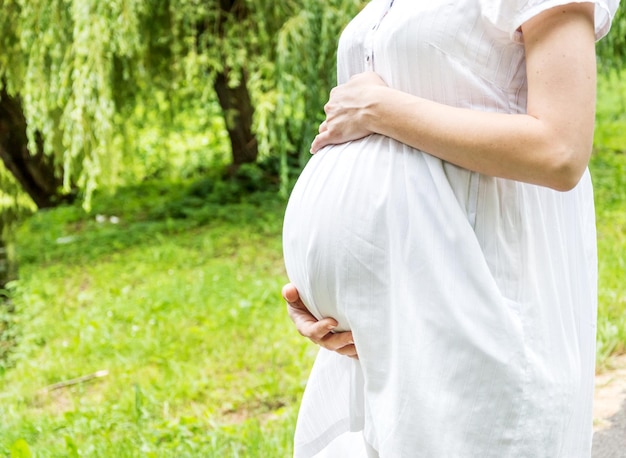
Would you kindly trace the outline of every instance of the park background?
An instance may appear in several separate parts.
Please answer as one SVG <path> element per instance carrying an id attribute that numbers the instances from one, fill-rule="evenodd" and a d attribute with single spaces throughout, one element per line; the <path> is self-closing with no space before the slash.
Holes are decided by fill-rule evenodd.
<path id="1" fill-rule="evenodd" d="M 309 156 L 308 146 L 323 116 L 322 107 L 335 80 L 335 47 L 341 29 L 365 2 L 354 0 L 244 0 L 0 0 L 0 341 L 0 457 L 289 457 L 297 406 L 317 348 L 298 335 L 286 315 L 279 288 L 286 282 L 281 250 L 282 215 L 291 186 Z M 626 53 L 626 17 L 622 7 L 609 36 L 598 44 L 599 68 L 597 124 L 591 169 L 596 188 L 600 281 L 597 359 L 599 372 L 610 368 L 614 357 L 626 353 L 626 86 L 621 71 Z"/>

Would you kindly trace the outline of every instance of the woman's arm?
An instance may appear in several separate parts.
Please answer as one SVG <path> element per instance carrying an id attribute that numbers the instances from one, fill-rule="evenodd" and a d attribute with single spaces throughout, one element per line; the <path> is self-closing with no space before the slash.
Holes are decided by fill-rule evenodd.
<path id="1" fill-rule="evenodd" d="M 510 114 L 492 113 L 448 106 L 388 88 L 375 73 L 360 74 L 345 84 L 334 89 L 325 110 L 327 117 L 312 145 L 312 153 L 329 144 L 341 143 L 375 133 L 385 135 L 464 168 L 486 174 L 545 186 L 564 191 L 574 188 L 586 168 L 592 148 L 595 108 L 596 66 L 593 3 L 565 5 L 548 10 L 523 24 L 528 84 L 528 99 L 527 114 Z"/>

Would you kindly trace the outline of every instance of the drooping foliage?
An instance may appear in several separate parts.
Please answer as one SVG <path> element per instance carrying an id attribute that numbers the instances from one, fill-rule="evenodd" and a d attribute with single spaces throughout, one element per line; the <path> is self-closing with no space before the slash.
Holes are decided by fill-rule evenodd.
<path id="1" fill-rule="evenodd" d="M 53 171 L 62 184 L 61 194 L 77 189 L 88 197 L 97 185 L 114 185 L 125 168 L 137 163 L 138 145 L 131 131 L 157 117 L 164 127 L 173 122 L 179 112 L 204 106 L 212 116 L 222 110 L 223 126 L 230 134 L 233 162 L 256 160 L 257 154 L 286 154 L 302 146 L 313 122 L 303 111 L 314 105 L 319 113 L 328 87 L 334 76 L 334 50 L 338 33 L 363 2 L 355 0 L 334 0 L 327 2 L 296 0 L 277 2 L 266 0 L 21 0 L 0 0 L 0 86 L 6 94 L 0 104 L 12 99 L 23 111 L 28 155 L 44 154 L 52 159 Z M 17 153 L 0 147 L 0 155 Z M 239 143 L 231 141 L 239 134 Z"/>
<path id="2" fill-rule="evenodd" d="M 601 69 L 605 71 L 609 69 L 621 71 L 626 65 L 626 6 L 622 0 L 613 21 L 609 34 L 598 43 L 597 50 L 600 65 Z"/>
<path id="3" fill-rule="evenodd" d="M 261 151 L 266 154 L 273 152 L 280 155 L 283 165 L 280 170 L 285 174 L 291 169 L 287 165 L 288 158 L 292 158 L 298 167 L 303 165 L 309 155 L 308 151 L 311 142 L 324 115 L 322 108 L 327 100 L 329 89 L 336 84 L 336 50 L 338 38 L 344 26 L 365 3 L 361 0 L 339 0 L 334 2 L 337 7 L 331 8 L 322 2 L 305 1 L 307 7 L 301 9 L 284 24 L 277 35 L 277 54 L 274 66 L 275 79 L 272 99 L 268 99 L 265 104 L 257 107 L 259 114 L 257 118 L 259 131 L 267 133 L 262 138 Z M 281 182 L 286 185 L 290 180 L 283 175 Z M 272 116 L 273 111 L 280 116 Z"/>

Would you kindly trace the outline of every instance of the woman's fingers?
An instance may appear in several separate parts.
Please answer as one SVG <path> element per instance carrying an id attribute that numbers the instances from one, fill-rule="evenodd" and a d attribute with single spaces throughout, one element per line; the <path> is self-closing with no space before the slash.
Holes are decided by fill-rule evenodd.
<path id="1" fill-rule="evenodd" d="M 332 332 L 338 325 L 337 321 L 330 317 L 317 320 L 305 306 L 300 297 L 297 290 L 293 284 L 286 284 L 282 290 L 282 294 L 287 303 L 287 309 L 289 316 L 294 323 L 299 333 L 313 342 L 328 350 L 337 352 L 337 353 L 354 358 L 358 358 L 351 331 L 346 332 L 334 333 Z"/>
<path id="2" fill-rule="evenodd" d="M 296 287 L 292 283 L 288 283 L 283 286 L 282 291 L 282 295 L 285 300 L 289 303 L 292 303 L 300 300 L 298 291 L 297 291 Z"/>
<path id="3" fill-rule="evenodd" d="M 316 136 L 312 142 L 310 150 L 311 154 L 315 154 L 316 153 L 325 146 L 330 144 L 334 144 L 330 139 L 330 137 L 326 134 L 326 130 Z"/>
<path id="4" fill-rule="evenodd" d="M 359 359 L 357 353 L 355 344 L 351 344 L 341 348 L 337 350 L 337 354 L 338 353 L 342 355 L 350 357 L 350 358 Z"/>
<path id="5" fill-rule="evenodd" d="M 319 126 L 317 135 L 312 143 L 310 151 L 314 154 L 327 145 L 344 143 L 350 141 L 359 139 L 371 134 L 372 132 L 364 128 L 361 119 L 361 115 L 367 106 L 367 89 L 374 85 L 385 85 L 384 81 L 372 71 L 353 76 L 349 81 L 334 88 L 330 91 L 329 100 L 324 106 L 324 111 L 326 118 Z"/>
<path id="6" fill-rule="evenodd" d="M 302 301 L 294 285 L 288 284 L 283 287 L 282 294 L 287 303 L 287 310 L 290 317 L 296 326 L 297 329 L 300 334 L 318 343 L 337 326 L 336 320 L 329 318 L 325 318 L 321 320 L 317 320 L 306 307 Z"/>
<path id="7" fill-rule="evenodd" d="M 356 353 L 352 333 L 353 332 L 347 331 L 346 332 L 334 333 L 330 333 L 320 340 L 319 345 L 329 350 L 338 352 L 343 355 L 344 354 L 349 356 Z"/>
<path id="8" fill-rule="evenodd" d="M 337 326 L 337 322 L 331 318 L 326 318 L 319 321 L 309 314 L 308 316 L 296 316 L 294 322 L 298 331 L 302 336 L 306 337 L 320 346 L 329 335 L 333 335 L 332 330 Z"/>

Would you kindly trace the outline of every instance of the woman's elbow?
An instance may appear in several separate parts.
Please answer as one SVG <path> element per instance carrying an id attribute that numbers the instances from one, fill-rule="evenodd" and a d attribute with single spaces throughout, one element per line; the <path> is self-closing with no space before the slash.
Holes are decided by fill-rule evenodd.
<path id="1" fill-rule="evenodd" d="M 591 145 L 587 148 L 568 145 L 563 144 L 553 149 L 550 155 L 547 178 L 547 186 L 557 191 L 566 192 L 571 190 L 576 187 L 583 175 L 587 167 L 591 150 Z"/>

